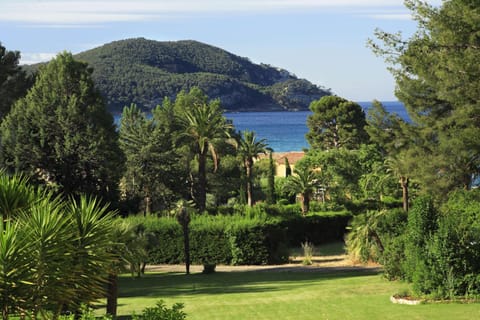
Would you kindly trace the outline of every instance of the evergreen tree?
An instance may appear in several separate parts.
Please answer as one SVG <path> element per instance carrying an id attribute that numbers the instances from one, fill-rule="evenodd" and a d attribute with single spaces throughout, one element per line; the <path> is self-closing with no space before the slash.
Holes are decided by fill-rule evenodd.
<path id="1" fill-rule="evenodd" d="M 313 149 L 325 150 L 342 148 L 353 149 L 357 149 L 360 145 L 368 140 L 368 136 L 364 129 L 366 124 L 365 115 L 360 105 L 337 96 L 325 96 L 320 99 L 312 102 L 309 109 L 314 113 L 306 119 L 309 130 L 306 136 L 309 143 Z"/>
<path id="2" fill-rule="evenodd" d="M 269 162 L 268 173 L 267 180 L 268 178 L 267 187 L 267 193 L 266 202 L 269 204 L 274 204 L 276 203 L 275 194 L 275 165 L 273 159 L 273 152 L 269 152 Z"/>
<path id="3" fill-rule="evenodd" d="M 397 84 L 396 96 L 405 104 L 413 123 L 411 132 L 416 135 L 415 142 L 408 148 L 414 148 L 416 152 L 410 152 L 411 161 L 422 164 L 414 174 L 422 183 L 423 187 L 439 195 L 445 194 L 454 188 L 469 188 L 474 175 L 480 172 L 480 98 L 480 81 L 478 63 L 480 59 L 479 39 L 480 14 L 477 1 L 455 0 L 444 1 L 440 7 L 433 7 L 422 1 L 410 0 L 405 2 L 418 24 L 418 30 L 410 39 L 404 40 L 400 34 L 391 34 L 378 30 L 375 35 L 384 45 L 370 42 L 374 52 L 385 57 L 391 68 Z"/>
<path id="4" fill-rule="evenodd" d="M 60 54 L 47 65 L 41 69 L 34 85 L 28 92 L 26 96 L 17 101 L 1 125 L 0 132 L 1 164 L 11 172 L 18 171 L 33 176 L 40 183 L 57 188 L 66 195 L 82 193 L 98 195 L 111 200 L 116 197 L 119 179 L 122 172 L 122 153 L 118 146 L 118 140 L 112 116 L 106 109 L 104 103 L 91 78 L 91 71 L 85 63 L 75 61 L 70 53 L 65 52 Z"/>
<path id="5" fill-rule="evenodd" d="M 0 41 L 0 119 L 3 119 L 9 111 L 15 100 L 25 95 L 28 88 L 31 84 L 31 79 L 27 77 L 24 71 L 22 71 L 19 65 L 20 55 L 19 51 L 7 51 Z"/>
<path id="6" fill-rule="evenodd" d="M 143 200 L 143 208 L 146 214 L 150 214 L 153 209 L 163 209 L 172 205 L 179 197 L 177 190 L 180 181 L 185 180 L 178 163 L 179 156 L 174 149 L 172 139 L 174 133 L 169 131 L 170 127 L 163 125 L 168 115 L 167 107 L 157 106 L 153 113 L 153 117 L 149 119 L 136 105 L 124 108 L 120 129 L 120 146 L 126 156 L 126 168 L 123 179 L 123 186 L 125 195 L 129 200 L 138 197 Z"/>

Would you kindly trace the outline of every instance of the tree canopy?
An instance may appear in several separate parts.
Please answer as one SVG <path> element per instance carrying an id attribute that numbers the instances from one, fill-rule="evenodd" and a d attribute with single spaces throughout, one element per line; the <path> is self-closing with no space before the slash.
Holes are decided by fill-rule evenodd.
<path id="1" fill-rule="evenodd" d="M 412 12 L 418 26 L 417 31 L 410 39 L 404 40 L 400 34 L 390 34 L 379 30 L 375 33 L 381 44 L 370 42 L 374 52 L 385 57 L 396 80 L 397 86 L 396 95 L 405 105 L 413 122 L 409 129 L 414 142 L 409 145 L 410 153 L 413 162 L 422 164 L 414 174 L 422 183 L 423 188 L 439 194 L 444 194 L 457 187 L 469 188 L 473 178 L 480 170 L 480 82 L 478 64 L 480 57 L 479 45 L 480 41 L 478 26 L 480 22 L 480 13 L 476 2 L 461 0 L 444 1 L 441 7 L 434 7 L 422 1 L 411 0 L 404 2 Z"/>
<path id="2" fill-rule="evenodd" d="M 309 143 L 313 149 L 325 150 L 342 148 L 353 149 L 357 148 L 369 138 L 364 129 L 366 124 L 365 115 L 360 105 L 337 96 L 325 96 L 319 100 L 313 101 L 310 105 L 310 110 L 314 113 L 306 119 L 309 130 L 306 136 Z"/>
<path id="3" fill-rule="evenodd" d="M 0 43 L 0 119 L 3 119 L 8 112 L 15 101 L 16 100 L 24 95 L 31 82 L 19 65 L 20 55 L 19 51 L 9 51 Z"/>
<path id="4" fill-rule="evenodd" d="M 82 193 L 98 195 L 110 200 L 117 194 L 119 178 L 121 174 L 123 161 L 122 153 L 118 146 L 118 139 L 112 116 L 106 109 L 100 93 L 95 89 L 91 76 L 91 71 L 85 63 L 76 61 L 70 53 L 65 52 L 60 54 L 47 65 L 41 69 L 34 85 L 28 92 L 26 96 L 17 101 L 10 112 L 1 124 L 0 131 L 1 164 L 11 172 L 18 171 L 32 176 L 40 183 L 57 188 L 66 195 Z"/>

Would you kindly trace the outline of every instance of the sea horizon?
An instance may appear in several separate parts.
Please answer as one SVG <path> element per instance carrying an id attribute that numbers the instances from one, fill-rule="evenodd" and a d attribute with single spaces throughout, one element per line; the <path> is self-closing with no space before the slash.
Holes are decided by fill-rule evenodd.
<path id="1" fill-rule="evenodd" d="M 276 152 L 288 152 L 301 151 L 311 148 L 305 136 L 308 131 L 307 123 L 307 118 L 313 112 L 309 111 L 253 111 L 249 112 L 224 112 L 226 118 L 232 120 L 234 126 L 237 131 L 243 131 L 245 130 L 254 131 L 259 139 L 265 139 L 267 144 Z M 404 120 L 409 121 L 409 117 L 402 103 L 398 101 L 381 101 L 388 112 L 397 114 Z M 365 112 L 371 107 L 372 102 L 356 102 L 363 108 Z"/>
<path id="2" fill-rule="evenodd" d="M 225 117 L 232 121 L 236 131 L 242 131 L 247 130 L 256 132 L 257 139 L 265 139 L 268 146 L 276 152 L 288 152 L 305 150 L 310 148 L 305 136 L 308 131 L 307 123 L 307 118 L 312 112 L 308 111 L 236 111 L 234 112 L 224 112 Z M 408 115 L 402 103 L 398 101 L 381 101 L 388 112 L 397 114 L 404 120 L 409 121 Z M 356 102 L 363 108 L 366 113 L 373 103 L 364 101 L 362 102 Z M 114 119 L 117 126 L 119 126 L 121 115 L 114 114 Z"/>

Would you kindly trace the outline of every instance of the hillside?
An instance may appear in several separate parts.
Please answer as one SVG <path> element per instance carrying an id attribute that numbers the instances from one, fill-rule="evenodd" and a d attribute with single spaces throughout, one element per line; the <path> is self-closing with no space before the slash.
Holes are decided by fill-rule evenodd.
<path id="1" fill-rule="evenodd" d="M 254 64 L 247 59 L 235 55 L 219 48 L 195 41 L 161 42 L 140 38 L 113 42 L 76 55 L 77 59 L 88 62 L 93 69 L 93 77 L 98 87 L 105 97 L 111 111 L 118 112 L 132 102 L 147 110 L 157 105 L 166 97 L 174 98 L 178 91 L 196 86 L 200 87 L 210 98 L 220 98 L 223 107 L 229 111 L 307 110 L 310 102 L 330 93 L 326 90 L 318 87 L 306 80 L 298 78 L 287 71 L 262 64 Z"/>

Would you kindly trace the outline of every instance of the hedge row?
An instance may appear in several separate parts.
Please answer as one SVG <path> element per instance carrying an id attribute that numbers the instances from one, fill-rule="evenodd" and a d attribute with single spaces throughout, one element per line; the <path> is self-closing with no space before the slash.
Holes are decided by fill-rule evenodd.
<path id="1" fill-rule="evenodd" d="M 239 215 L 227 216 L 193 216 L 189 226 L 190 250 L 191 263 L 196 264 L 213 264 L 256 265 L 288 262 L 288 248 L 292 246 L 298 246 L 307 240 L 315 244 L 319 244 L 343 240 L 344 232 L 351 215 L 345 212 L 332 214 L 314 215 L 303 217 L 281 218 L 249 217 Z M 149 264 L 176 264 L 184 262 L 183 232 L 175 218 L 163 217 L 130 217 L 126 219 L 136 225 L 142 224 L 147 232 L 154 235 L 156 245 L 149 250 Z"/>

